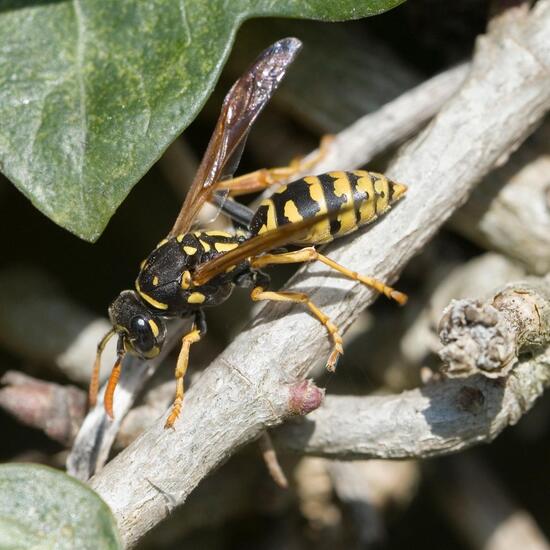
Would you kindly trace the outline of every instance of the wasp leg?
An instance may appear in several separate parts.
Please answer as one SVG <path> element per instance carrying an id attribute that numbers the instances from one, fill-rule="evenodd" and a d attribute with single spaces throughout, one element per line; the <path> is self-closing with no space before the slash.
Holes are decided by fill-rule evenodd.
<path id="1" fill-rule="evenodd" d="M 188 367 L 190 346 L 200 340 L 200 333 L 198 329 L 194 328 L 190 332 L 183 336 L 182 341 L 182 346 L 179 354 L 175 371 L 176 385 L 176 395 L 173 403 L 171 412 L 165 423 L 165 428 L 169 428 L 173 426 L 181 411 L 184 395 L 184 376 Z"/>
<path id="2" fill-rule="evenodd" d="M 110 419 L 114 418 L 113 410 L 114 398 L 114 393 L 120 377 L 121 371 L 121 365 L 125 355 L 124 342 L 123 338 L 119 337 L 117 344 L 117 358 L 110 374 L 104 394 L 104 409 Z"/>
<path id="3" fill-rule="evenodd" d="M 262 169 L 234 178 L 221 182 L 217 188 L 219 190 L 228 190 L 231 196 L 237 196 L 256 192 L 305 172 L 311 169 L 326 156 L 329 145 L 334 139 L 330 134 L 322 137 L 318 151 L 307 160 L 302 157 L 294 158 L 287 166 L 268 169 Z"/>
<path id="4" fill-rule="evenodd" d="M 114 418 L 113 408 L 114 402 L 114 393 L 120 377 L 121 371 L 121 365 L 124 353 L 119 353 L 116 361 L 112 369 L 107 385 L 104 396 L 104 409 L 110 419 Z"/>
<path id="5" fill-rule="evenodd" d="M 333 324 L 325 313 L 324 313 L 312 302 L 307 294 L 298 292 L 282 292 L 266 291 L 261 286 L 257 286 L 252 290 L 251 295 L 252 300 L 257 301 L 265 300 L 301 303 L 305 304 L 321 324 L 325 326 L 333 341 L 333 349 L 327 362 L 327 369 L 332 372 L 335 370 L 340 354 L 343 355 L 343 342 L 338 330 L 337 326 Z"/>
<path id="6" fill-rule="evenodd" d="M 171 428 L 179 416 L 181 411 L 184 395 L 184 378 L 189 362 L 189 354 L 191 345 L 199 341 L 206 331 L 206 327 L 202 311 L 197 315 L 191 331 L 183 336 L 182 341 L 182 346 L 178 357 L 175 371 L 176 385 L 176 394 L 170 414 L 165 423 L 165 428 Z"/>
<path id="7" fill-rule="evenodd" d="M 359 282 L 398 302 L 400 305 L 404 305 L 408 299 L 407 295 L 397 290 L 374 278 L 361 275 L 354 271 L 352 271 L 318 252 L 314 247 L 308 247 L 300 250 L 281 254 L 267 254 L 253 258 L 250 264 L 252 268 L 260 268 L 270 264 L 297 263 L 304 262 L 319 261 L 341 273 L 351 279 Z"/>

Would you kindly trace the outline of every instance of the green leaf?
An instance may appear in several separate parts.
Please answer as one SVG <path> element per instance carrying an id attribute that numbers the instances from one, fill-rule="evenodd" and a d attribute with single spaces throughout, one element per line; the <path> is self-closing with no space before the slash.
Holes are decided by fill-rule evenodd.
<path id="1" fill-rule="evenodd" d="M 0 466 L 0 548 L 4 550 L 42 549 L 69 550 L 77 548 L 81 550 L 106 550 L 122 548 L 117 532 L 115 521 L 109 508 L 90 488 L 62 472 L 43 466 L 27 464 L 8 464 Z"/>
<path id="2" fill-rule="evenodd" d="M 258 16 L 280 16 L 329 20 L 344 20 L 379 14 L 404 0 L 278 0 L 42 0 L 4 0 L 0 7 L 0 169 L 40 210 L 58 224 L 87 240 L 96 240 L 110 218 L 134 185 L 197 114 L 211 92 L 227 57 L 237 29 L 244 20 Z M 251 61 L 260 52 L 249 52 Z"/>

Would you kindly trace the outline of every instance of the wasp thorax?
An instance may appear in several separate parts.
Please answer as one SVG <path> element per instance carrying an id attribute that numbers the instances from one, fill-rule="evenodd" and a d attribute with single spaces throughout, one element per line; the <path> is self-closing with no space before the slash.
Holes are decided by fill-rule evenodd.
<path id="1" fill-rule="evenodd" d="M 150 308 L 140 300 L 135 291 L 127 290 L 122 292 L 113 302 L 109 309 L 110 320 L 121 341 L 125 351 L 143 358 L 151 358 L 157 355 L 162 347 L 166 334 L 166 326 L 162 319 L 152 314 Z"/>

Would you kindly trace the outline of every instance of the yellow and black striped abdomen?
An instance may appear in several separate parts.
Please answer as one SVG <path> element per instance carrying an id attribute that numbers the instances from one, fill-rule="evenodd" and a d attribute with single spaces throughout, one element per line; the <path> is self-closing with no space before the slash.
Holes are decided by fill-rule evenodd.
<path id="1" fill-rule="evenodd" d="M 308 176 L 290 183 L 280 188 L 268 199 L 262 201 L 252 220 L 250 227 L 253 234 L 260 234 L 286 224 L 320 216 L 328 212 L 336 214 L 330 218 L 326 218 L 313 225 L 306 236 L 294 244 L 306 245 L 327 243 L 338 237 L 349 234 L 361 226 L 372 222 L 380 215 L 387 211 L 406 191 L 406 187 L 390 180 L 382 174 L 358 170 L 350 172 L 331 172 L 317 176 Z"/>

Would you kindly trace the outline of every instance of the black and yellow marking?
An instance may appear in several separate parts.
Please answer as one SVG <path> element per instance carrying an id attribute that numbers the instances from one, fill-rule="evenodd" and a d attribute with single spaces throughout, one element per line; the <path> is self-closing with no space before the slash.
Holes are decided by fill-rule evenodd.
<path id="1" fill-rule="evenodd" d="M 327 212 L 335 213 L 334 217 L 324 219 L 310 229 L 307 235 L 293 243 L 306 245 L 323 244 L 354 231 L 363 225 L 373 222 L 404 194 L 406 188 L 381 174 L 360 170 L 350 172 L 336 171 L 314 176 L 308 176 L 295 181 L 279 189 L 269 199 L 263 200 L 252 220 L 250 227 L 254 235 L 265 233 L 283 225 L 321 216 Z"/>
<path id="2" fill-rule="evenodd" d="M 243 239 L 233 234 L 224 231 L 215 230 L 211 231 L 197 231 L 192 234 L 196 239 L 196 245 L 184 247 L 184 251 L 189 254 L 194 254 L 192 248 L 196 248 L 199 249 L 201 254 L 212 252 L 222 253 L 236 248 Z"/>
<path id="3" fill-rule="evenodd" d="M 171 315 L 185 308 L 199 309 L 205 306 L 217 305 L 226 293 L 219 283 L 206 289 L 194 287 L 192 277 L 194 267 L 224 253 L 234 250 L 247 238 L 244 234 L 238 235 L 223 231 L 198 231 L 174 236 L 161 242 L 142 264 L 142 268 L 137 278 L 135 288 L 140 298 L 152 308 L 161 311 L 163 315 Z"/>
<path id="4" fill-rule="evenodd" d="M 159 334 L 159 329 L 157 324 L 154 320 L 150 319 L 149 318 L 148 323 L 154 336 L 157 337 Z"/>
<path id="5" fill-rule="evenodd" d="M 142 290 L 139 283 L 139 279 L 136 282 L 136 289 L 140 297 L 146 302 L 155 308 L 161 310 L 167 310 L 169 306 L 165 303 L 159 301 Z"/>
<path id="6" fill-rule="evenodd" d="M 192 279 L 191 276 L 190 271 L 187 270 L 182 273 L 181 281 L 180 285 L 182 289 L 186 290 L 190 288 L 191 283 Z"/>
<path id="7" fill-rule="evenodd" d="M 190 304 L 201 304 L 205 302 L 206 298 L 205 294 L 204 294 L 200 292 L 192 292 L 187 298 L 187 302 Z"/>
<path id="8" fill-rule="evenodd" d="M 234 242 L 214 242 L 214 247 L 216 251 L 221 253 L 229 251 L 234 249 L 238 247 L 240 243 Z"/>

